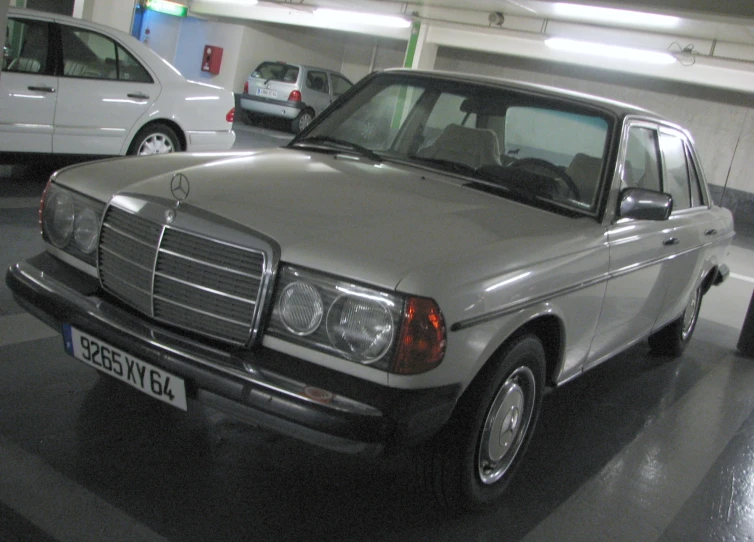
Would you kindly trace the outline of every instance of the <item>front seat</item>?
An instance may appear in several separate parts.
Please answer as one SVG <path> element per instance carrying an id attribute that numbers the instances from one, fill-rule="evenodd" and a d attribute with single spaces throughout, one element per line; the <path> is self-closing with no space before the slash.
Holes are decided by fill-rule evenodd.
<path id="1" fill-rule="evenodd" d="M 464 164 L 473 168 L 478 168 L 484 165 L 501 165 L 498 138 L 494 131 L 487 129 L 480 129 L 463 126 L 456 124 L 450 124 L 444 129 L 433 143 L 418 150 L 417 156 L 427 158 L 436 158 Z"/>
<path id="2" fill-rule="evenodd" d="M 566 170 L 567 175 L 574 181 L 579 191 L 581 201 L 585 203 L 592 204 L 599 182 L 602 165 L 602 159 L 598 157 L 594 157 L 583 153 L 577 153 L 573 158 Z"/>

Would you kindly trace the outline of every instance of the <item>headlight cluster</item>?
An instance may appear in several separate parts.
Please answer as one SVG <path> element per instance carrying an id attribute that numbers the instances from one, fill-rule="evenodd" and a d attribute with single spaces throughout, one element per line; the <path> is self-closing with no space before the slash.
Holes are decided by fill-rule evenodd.
<path id="1" fill-rule="evenodd" d="M 96 249 L 98 241 L 99 230 L 104 204 L 50 182 L 47 186 L 42 200 L 40 212 L 40 220 L 44 239 L 55 247 L 79 259 L 92 266 L 96 266 Z"/>
<path id="2" fill-rule="evenodd" d="M 429 370 L 441 363 L 445 348 L 445 326 L 439 307 L 430 299 L 405 296 L 355 284 L 335 277 L 296 267 L 285 266 L 281 269 L 268 333 L 292 342 L 386 371 L 403 374 L 415 374 Z"/>

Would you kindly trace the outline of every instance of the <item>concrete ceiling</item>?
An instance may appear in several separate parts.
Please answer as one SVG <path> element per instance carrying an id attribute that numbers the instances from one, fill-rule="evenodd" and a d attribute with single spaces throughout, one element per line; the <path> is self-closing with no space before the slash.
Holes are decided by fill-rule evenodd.
<path id="1" fill-rule="evenodd" d="M 668 16 L 663 21 L 671 24 L 658 27 L 647 14 L 623 22 L 613 17 L 605 19 L 594 13 L 564 13 L 563 3 L 552 0 L 430 0 L 407 2 L 395 0 L 261 0 L 254 6 L 246 0 L 189 0 L 191 13 L 222 19 L 245 19 L 343 30 L 399 39 L 408 39 L 408 29 L 377 29 L 366 24 L 341 27 L 315 22 L 312 13 L 315 8 L 321 7 L 382 14 L 404 15 L 427 23 L 431 29 L 427 40 L 437 45 L 528 57 L 543 60 L 584 65 L 754 93 L 754 0 L 573 0 L 568 3 Z M 632 62 L 590 59 L 587 55 L 553 53 L 543 44 L 547 37 L 561 37 L 673 53 L 678 60 L 678 65 L 669 67 L 648 67 Z M 490 13 L 503 13 L 503 24 L 491 24 Z"/>

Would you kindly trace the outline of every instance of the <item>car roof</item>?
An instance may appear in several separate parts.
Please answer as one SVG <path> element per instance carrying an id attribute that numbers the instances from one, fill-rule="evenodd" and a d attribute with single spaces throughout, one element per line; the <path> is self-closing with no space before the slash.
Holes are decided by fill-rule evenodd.
<path id="1" fill-rule="evenodd" d="M 621 119 L 627 116 L 639 116 L 675 126 L 673 122 L 653 111 L 634 105 L 590 94 L 565 89 L 557 87 L 479 74 L 471 74 L 438 70 L 421 70 L 406 68 L 393 68 L 382 70 L 382 73 L 403 73 L 429 77 L 441 78 L 446 80 L 484 84 L 490 84 L 500 87 L 508 88 L 525 92 L 532 92 L 570 100 L 599 107 L 608 111 Z"/>

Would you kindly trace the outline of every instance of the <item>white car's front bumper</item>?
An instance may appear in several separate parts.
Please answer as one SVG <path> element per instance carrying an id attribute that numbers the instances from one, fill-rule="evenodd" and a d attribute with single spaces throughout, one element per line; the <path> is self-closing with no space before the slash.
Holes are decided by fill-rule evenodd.
<path id="1" fill-rule="evenodd" d="M 194 152 L 217 151 L 225 151 L 230 150 L 234 143 L 236 136 L 233 130 L 225 131 L 188 131 L 187 151 Z"/>

